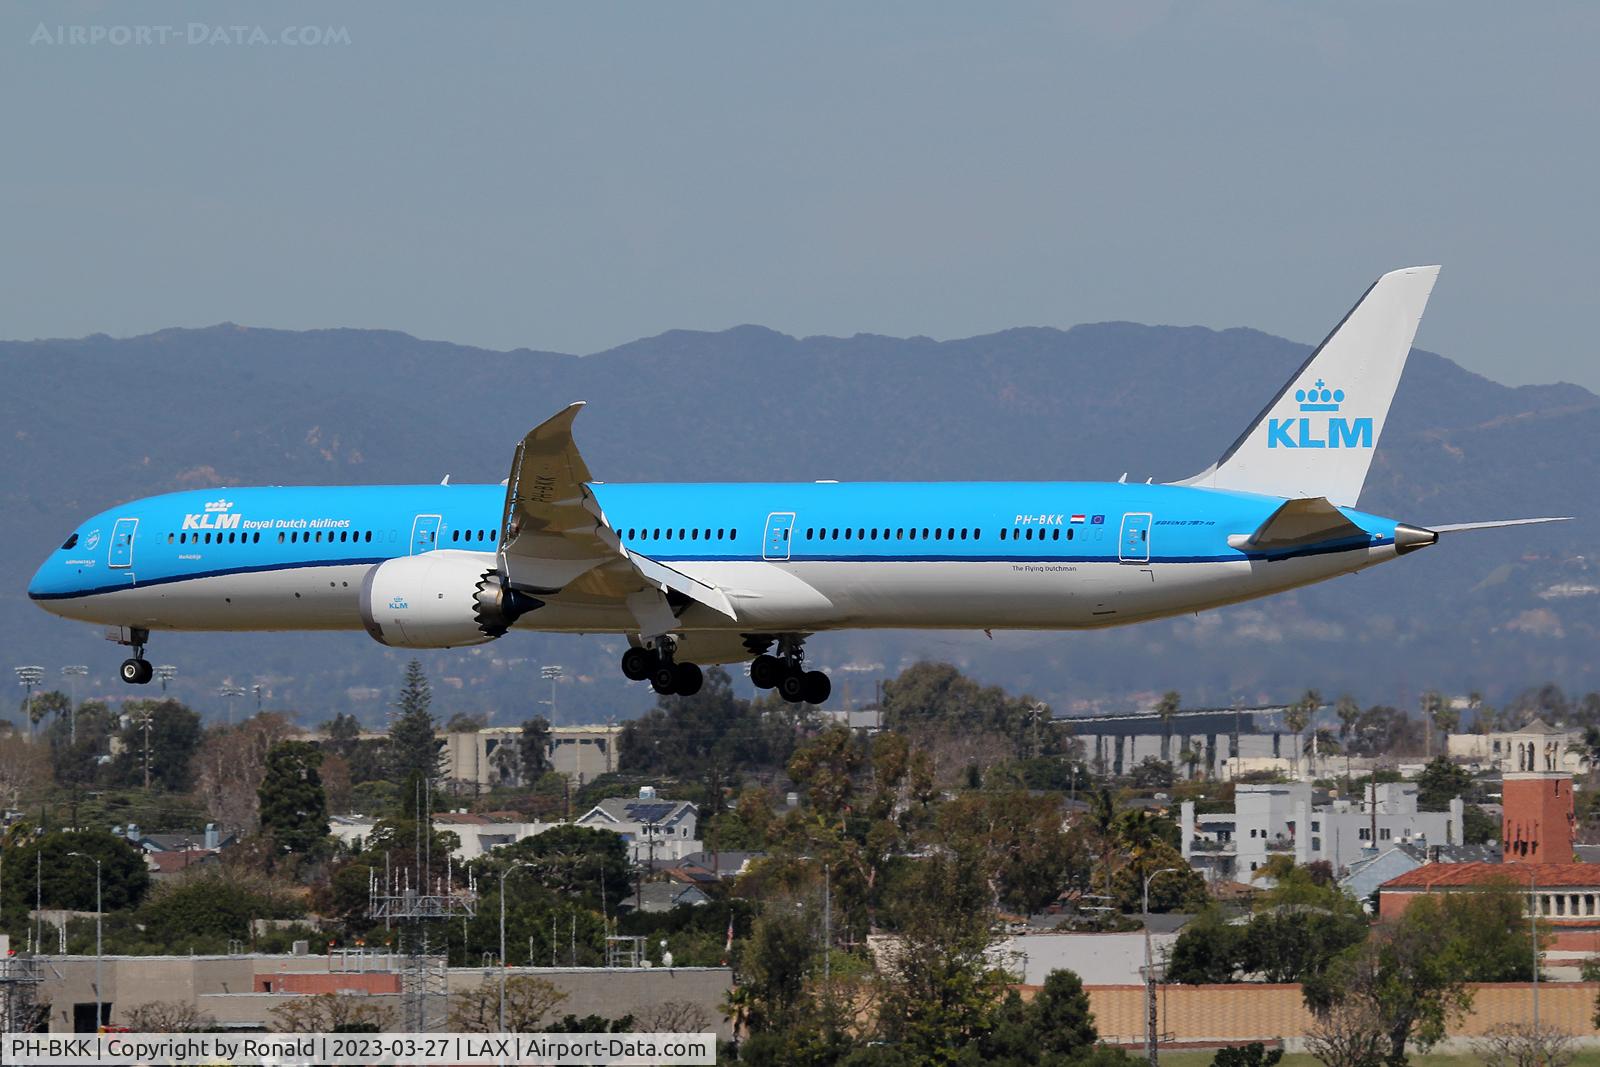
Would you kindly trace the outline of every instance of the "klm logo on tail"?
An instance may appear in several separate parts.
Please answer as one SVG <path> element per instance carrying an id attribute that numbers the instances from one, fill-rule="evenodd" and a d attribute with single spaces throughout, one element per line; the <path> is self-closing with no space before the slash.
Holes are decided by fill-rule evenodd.
<path id="1" fill-rule="evenodd" d="M 1373 419 L 1369 417 L 1349 419 L 1331 414 L 1339 411 L 1346 395 L 1342 389 L 1329 389 L 1321 378 L 1310 388 L 1297 389 L 1294 394 L 1302 415 L 1297 418 L 1268 418 L 1267 423 L 1267 445 L 1268 449 L 1285 448 L 1373 448 Z"/>

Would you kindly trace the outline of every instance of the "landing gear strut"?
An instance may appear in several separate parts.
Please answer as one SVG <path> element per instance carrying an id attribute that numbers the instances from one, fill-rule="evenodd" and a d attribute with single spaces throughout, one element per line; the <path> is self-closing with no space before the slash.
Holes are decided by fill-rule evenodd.
<path id="1" fill-rule="evenodd" d="M 764 635 L 751 635 L 746 637 L 746 647 L 758 653 L 752 661 L 749 674 L 753 685 L 760 689 L 774 689 L 786 702 L 822 705 L 831 696 L 831 683 L 827 675 L 819 670 L 805 670 L 803 639 L 795 635 L 781 635 L 776 638 L 777 656 L 767 651 L 773 644 L 773 639 Z"/>
<path id="2" fill-rule="evenodd" d="M 149 635 L 149 630 L 141 628 L 132 628 L 127 633 L 126 640 L 119 635 L 115 638 L 116 642 L 133 648 L 133 656 L 122 663 L 119 671 L 121 679 L 128 684 L 148 684 L 154 677 L 154 668 L 144 657 L 144 651 Z"/>
<path id="3" fill-rule="evenodd" d="M 657 639 L 655 648 L 631 647 L 622 655 L 621 668 L 624 676 L 634 681 L 648 680 L 656 693 L 662 695 L 692 696 L 700 690 L 703 684 L 703 672 L 699 666 L 691 662 L 679 662 L 674 659 L 676 644 L 669 636 Z"/>

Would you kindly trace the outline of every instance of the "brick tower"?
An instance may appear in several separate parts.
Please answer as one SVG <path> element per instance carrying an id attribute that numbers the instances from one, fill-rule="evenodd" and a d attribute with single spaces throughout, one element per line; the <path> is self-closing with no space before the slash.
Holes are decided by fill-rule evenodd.
<path id="1" fill-rule="evenodd" d="M 1512 755 L 1503 774 L 1503 822 L 1502 827 L 1503 861 L 1509 863 L 1572 863 L 1575 821 L 1571 774 L 1559 770 L 1562 754 L 1558 743 L 1549 739 L 1516 738 Z"/>

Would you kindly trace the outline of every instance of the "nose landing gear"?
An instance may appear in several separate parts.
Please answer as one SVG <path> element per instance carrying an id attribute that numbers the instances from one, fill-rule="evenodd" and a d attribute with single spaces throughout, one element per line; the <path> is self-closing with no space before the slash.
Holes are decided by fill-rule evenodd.
<path id="1" fill-rule="evenodd" d="M 772 645 L 771 638 L 753 642 L 747 636 L 746 643 L 753 651 L 760 650 L 751 663 L 750 676 L 753 685 L 760 689 L 774 689 L 788 703 L 824 704 L 831 694 L 831 680 L 822 671 L 805 669 L 803 639 L 795 635 L 781 635 L 776 639 L 778 655 L 774 655 L 764 650 Z"/>
<path id="2" fill-rule="evenodd" d="M 149 637 L 149 630 L 142 628 L 131 628 L 127 630 L 115 629 L 107 636 L 117 643 L 133 648 L 133 656 L 122 663 L 119 672 L 122 681 L 128 684 L 148 684 L 154 678 L 154 668 L 144 657 L 144 650 Z"/>

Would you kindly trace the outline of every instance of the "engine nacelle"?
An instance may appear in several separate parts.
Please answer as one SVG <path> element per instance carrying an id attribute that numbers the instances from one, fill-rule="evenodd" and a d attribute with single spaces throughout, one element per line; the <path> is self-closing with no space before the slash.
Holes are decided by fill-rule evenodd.
<path id="1" fill-rule="evenodd" d="M 542 605 L 537 599 L 506 587 L 500 574 L 496 553 L 439 550 L 387 560 L 371 568 L 363 582 L 360 598 L 360 612 L 367 632 L 378 642 L 396 648 L 448 648 L 482 644 L 504 635 L 521 615 Z"/>

